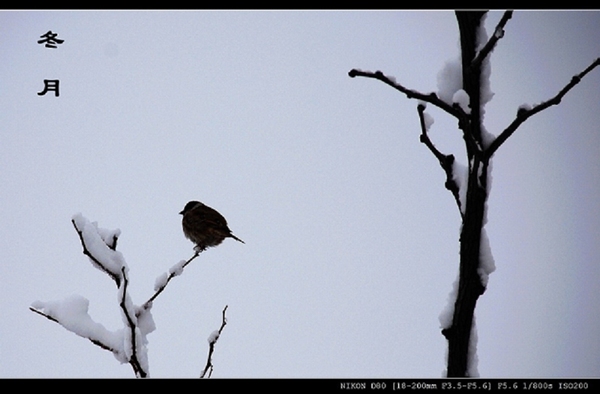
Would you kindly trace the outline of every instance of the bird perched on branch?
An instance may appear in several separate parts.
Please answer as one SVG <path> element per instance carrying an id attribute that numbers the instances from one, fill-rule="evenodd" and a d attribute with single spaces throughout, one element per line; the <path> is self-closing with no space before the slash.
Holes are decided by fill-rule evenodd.
<path id="1" fill-rule="evenodd" d="M 184 235 L 189 239 L 196 244 L 195 250 L 200 253 L 209 247 L 217 246 L 222 243 L 225 238 L 230 237 L 242 243 L 245 243 L 241 239 L 233 235 L 227 224 L 226 219 L 218 212 L 212 208 L 198 201 L 191 201 L 186 204 L 184 208 L 180 213 L 183 217 L 182 224 Z"/>

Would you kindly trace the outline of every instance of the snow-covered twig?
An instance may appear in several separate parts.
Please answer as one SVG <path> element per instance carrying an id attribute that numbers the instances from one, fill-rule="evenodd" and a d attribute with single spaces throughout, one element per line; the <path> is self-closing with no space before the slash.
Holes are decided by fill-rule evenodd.
<path id="1" fill-rule="evenodd" d="M 225 316 L 228 306 L 226 305 L 222 312 L 222 323 L 219 329 L 212 332 L 208 339 L 209 345 L 209 351 L 206 365 L 200 377 L 200 378 L 204 378 L 208 372 L 209 379 L 213 371 L 212 356 L 214 349 L 215 345 L 219 338 L 225 326 L 227 321 Z"/>
<path id="2" fill-rule="evenodd" d="M 141 309 L 147 309 L 151 304 L 164 290 L 170 281 L 176 276 L 180 275 L 185 267 L 198 256 L 200 252 L 196 251 L 192 257 L 186 261 L 182 261 L 170 268 L 168 275 L 166 273 L 158 278 L 155 284 L 155 293 L 142 305 Z"/>
<path id="3" fill-rule="evenodd" d="M 600 65 L 600 58 L 597 58 L 592 64 L 579 74 L 573 76 L 571 80 L 557 95 L 550 99 L 534 106 L 529 109 L 523 106 L 519 107 L 516 118 L 513 121 L 503 132 L 499 134 L 497 138 L 493 140 L 486 152 L 487 157 L 491 157 L 500 146 L 515 132 L 518 127 L 530 117 L 544 110 L 553 105 L 558 105 L 563 97 L 575 86 L 580 82 L 582 78 L 596 67 Z"/>
<path id="4" fill-rule="evenodd" d="M 36 301 L 28 308 L 33 312 L 38 314 L 60 325 L 79 336 L 87 339 L 98 346 L 113 353 L 116 358 L 123 362 L 125 361 L 124 352 L 122 346 L 122 331 L 111 332 L 99 323 L 94 322 L 88 313 L 89 301 L 83 297 L 79 296 L 72 296 L 60 301 L 54 301 L 48 302 Z"/>
<path id="5" fill-rule="evenodd" d="M 95 223 L 91 223 L 80 214 L 73 216 L 71 221 L 80 239 L 83 249 L 83 253 L 88 256 L 93 265 L 111 277 L 119 288 L 121 280 L 120 273 L 120 268 L 122 265 L 122 261 L 114 261 L 121 258 L 114 259 L 112 255 L 116 254 L 116 248 L 119 232 L 118 230 L 112 231 L 110 236 L 105 238 L 100 235 L 100 230 Z M 106 248 L 114 253 L 110 253 L 100 252 L 102 248 Z M 107 230 L 102 230 L 106 236 Z"/>

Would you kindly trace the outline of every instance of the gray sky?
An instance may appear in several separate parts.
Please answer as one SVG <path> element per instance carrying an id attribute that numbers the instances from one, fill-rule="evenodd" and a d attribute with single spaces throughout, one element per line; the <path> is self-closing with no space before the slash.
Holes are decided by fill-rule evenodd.
<path id="1" fill-rule="evenodd" d="M 419 141 L 418 105 L 379 81 L 347 77 L 349 69 L 381 70 L 405 86 L 425 92 L 435 91 L 437 74 L 446 61 L 458 56 L 458 28 L 452 12 L 139 12 L 135 11 L 41 12 L 1 11 L 0 16 L 0 217 L 0 263 L 2 319 L 0 326 L 0 377 L 132 377 L 132 370 L 104 350 L 27 310 L 34 300 L 59 300 L 76 293 L 90 299 L 90 316 L 112 331 L 122 327 L 113 281 L 89 264 L 70 221 L 77 212 L 105 228 L 121 228 L 119 247 L 129 265 L 133 301 L 140 304 L 152 294 L 154 279 L 178 261 L 192 256 L 192 244 L 182 236 L 179 212 L 188 200 L 197 199 L 219 210 L 246 245 L 229 240 L 199 256 L 158 298 L 152 310 L 157 329 L 149 335 L 150 374 L 155 377 L 196 377 L 206 361 L 208 335 L 220 325 L 223 306 L 228 305 L 228 323 L 216 347 L 214 377 L 441 377 L 445 367 L 446 342 L 440 332 L 438 316 L 444 309 L 458 269 L 459 215 L 451 195 L 443 187 L 445 175 L 430 152 Z M 494 158 L 487 230 L 497 268 L 477 306 L 479 373 L 486 377 L 576 377 L 600 375 L 600 329 L 598 293 L 600 282 L 600 136 L 600 70 L 594 70 L 559 104 L 530 119 L 503 145 Z M 547 100 L 600 55 L 600 12 L 515 12 L 492 58 L 491 90 L 496 94 L 486 108 L 485 126 L 496 135 L 514 119 L 518 105 Z M 454 120 L 430 106 L 432 139 L 442 151 L 464 158 L 462 141 Z M 45 48 L 36 41 L 50 29 L 66 41 L 55 49 Z M 46 79 L 60 79 L 60 97 L 37 95 Z M 491 12 L 486 21 L 489 34 L 503 13 Z"/>

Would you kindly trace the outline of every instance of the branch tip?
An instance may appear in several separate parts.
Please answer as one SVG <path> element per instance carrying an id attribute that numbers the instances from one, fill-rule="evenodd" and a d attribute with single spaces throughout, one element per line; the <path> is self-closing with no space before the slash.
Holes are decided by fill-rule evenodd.
<path id="1" fill-rule="evenodd" d="M 553 105 L 558 105 L 566 94 L 582 80 L 582 78 L 595 68 L 600 65 L 600 58 L 598 58 L 588 66 L 585 70 L 571 78 L 570 82 L 561 89 L 555 96 L 528 109 L 526 108 L 519 108 L 516 117 L 507 128 L 498 135 L 492 142 L 485 153 L 488 158 L 492 156 L 497 150 L 518 128 L 525 121 L 532 116 L 543 111 Z"/>

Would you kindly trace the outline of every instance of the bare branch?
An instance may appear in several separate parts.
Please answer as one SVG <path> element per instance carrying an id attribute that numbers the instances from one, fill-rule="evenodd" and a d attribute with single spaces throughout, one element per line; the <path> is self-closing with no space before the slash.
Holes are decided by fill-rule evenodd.
<path id="1" fill-rule="evenodd" d="M 192 261 L 197 257 L 198 257 L 200 252 L 196 251 L 194 255 L 189 259 L 181 266 L 179 271 L 174 271 L 170 272 L 166 280 L 163 285 L 158 288 L 155 292 L 141 307 L 142 310 L 148 309 L 151 304 L 164 290 L 170 281 L 176 276 L 180 275 L 181 271 Z"/>
<path id="2" fill-rule="evenodd" d="M 397 83 L 393 77 L 387 77 L 380 71 L 372 72 L 353 69 L 347 74 L 353 78 L 358 76 L 377 79 L 383 82 L 406 95 L 410 99 L 418 99 L 436 106 L 460 120 L 465 116 L 464 111 L 462 111 L 458 105 L 451 105 L 442 100 L 434 93 L 424 94 L 407 88 Z"/>
<path id="3" fill-rule="evenodd" d="M 213 370 L 212 357 L 214 350 L 215 345 L 219 338 L 227 322 L 225 314 L 228 307 L 226 304 L 222 312 L 222 323 L 218 331 L 214 332 L 211 336 L 209 340 L 209 351 L 206 365 L 200 377 L 200 378 L 204 378 L 208 371 L 208 379 L 211 375 Z"/>
<path id="4" fill-rule="evenodd" d="M 558 105 L 566 94 L 575 86 L 579 83 L 584 76 L 596 67 L 600 65 L 600 58 L 598 58 L 581 73 L 572 77 L 571 81 L 554 97 L 535 106 L 530 109 L 519 108 L 515 120 L 493 141 L 485 152 L 487 157 L 491 157 L 500 146 L 516 131 L 519 126 L 529 118 L 553 105 Z"/>
<path id="5" fill-rule="evenodd" d="M 454 179 L 453 169 L 453 165 L 455 158 L 452 154 L 448 155 L 443 154 L 434 146 L 427 133 L 427 128 L 425 122 L 424 114 L 425 106 L 421 104 L 417 108 L 420 120 L 421 129 L 420 142 L 426 145 L 438 160 L 442 168 L 446 174 L 446 179 L 445 186 L 453 195 L 459 209 L 459 213 L 463 216 L 459 194 L 459 188 Z"/>
<path id="6" fill-rule="evenodd" d="M 476 68 L 480 66 L 483 61 L 489 54 L 494 48 L 498 40 L 502 38 L 504 34 L 504 28 L 507 22 L 512 16 L 513 11 L 506 11 L 496 27 L 492 36 L 485 45 L 479 52 L 473 60 L 471 64 L 471 68 Z"/>

